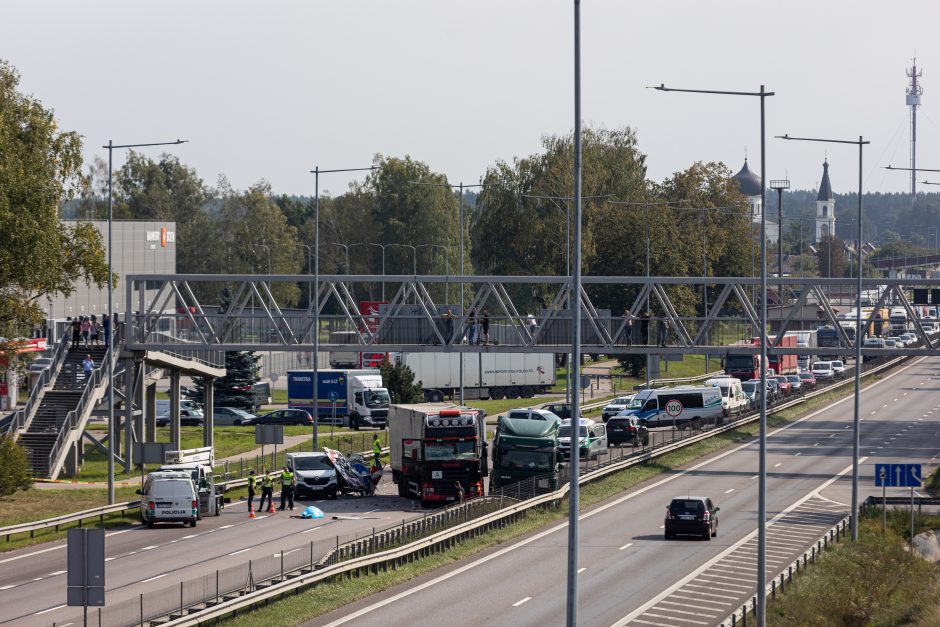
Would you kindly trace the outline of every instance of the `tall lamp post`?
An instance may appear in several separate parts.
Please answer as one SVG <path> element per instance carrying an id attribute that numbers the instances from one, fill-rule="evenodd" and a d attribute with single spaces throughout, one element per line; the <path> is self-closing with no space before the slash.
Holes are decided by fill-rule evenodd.
<path id="1" fill-rule="evenodd" d="M 318 444 L 319 404 L 318 393 L 318 376 L 319 334 L 320 330 L 319 319 L 319 205 L 319 174 L 367 171 L 375 171 L 376 165 L 364 168 L 327 169 L 321 170 L 318 165 L 312 172 L 315 176 L 315 183 L 314 248 L 316 252 L 314 256 L 314 326 L 313 341 L 314 349 L 312 358 L 313 364 L 313 405 L 314 411 L 312 437 L 312 450 L 316 451 Z"/>
<path id="2" fill-rule="evenodd" d="M 854 383 L 853 446 L 852 478 L 851 527 L 851 537 L 853 541 L 858 540 L 858 513 L 859 509 L 858 496 L 859 470 L 860 422 L 860 384 L 861 370 L 862 322 L 861 307 L 863 275 L 862 256 L 862 233 L 863 151 L 864 145 L 871 143 L 860 135 L 857 140 L 845 140 L 798 137 L 791 137 L 786 134 L 777 138 L 793 141 L 804 141 L 858 145 L 858 196 L 857 219 L 857 237 L 859 244 L 856 248 L 858 266 L 857 281 L 856 327 Z M 829 247 L 833 240 L 829 239 Z"/>
<path id="3" fill-rule="evenodd" d="M 764 85 L 756 92 L 682 89 L 668 88 L 662 84 L 653 89 L 666 92 L 678 92 L 704 94 L 758 97 L 760 102 L 761 200 L 760 255 L 761 259 L 760 350 L 760 364 L 767 364 L 767 284 L 766 251 L 766 154 L 765 127 L 765 101 L 768 96 L 773 96 L 774 92 L 766 92 Z M 762 394 L 760 405 L 759 432 L 758 562 L 757 567 L 757 601 L 756 614 L 759 627 L 766 625 L 766 519 L 767 515 L 766 492 L 766 457 L 767 441 L 766 394 Z M 766 390 L 767 378 L 766 369 L 761 367 L 761 389 Z"/>
<path id="4" fill-rule="evenodd" d="M 782 195 L 783 191 L 789 189 L 790 182 L 786 179 L 770 180 L 770 188 L 777 192 L 778 206 L 778 278 L 783 278 L 783 236 L 782 201 Z"/>
<path id="5" fill-rule="evenodd" d="M 345 257 L 345 271 L 348 276 L 350 271 L 349 260 L 349 245 L 344 244 L 336 242 L 330 243 L 335 246 L 340 247 L 344 249 Z"/>
<path id="6" fill-rule="evenodd" d="M 114 376 L 113 369 L 114 341 L 115 331 L 117 327 L 114 317 L 113 304 L 113 150 L 118 149 L 129 149 L 145 147 L 177 145 L 189 142 L 178 139 L 171 142 L 160 142 L 125 144 L 115 145 L 111 139 L 107 145 L 101 147 L 108 149 L 108 163 L 109 167 L 108 182 L 108 311 L 110 337 L 106 338 L 110 363 L 108 369 L 108 461 L 107 465 L 108 475 L 108 504 L 114 504 L 114 447 L 115 435 L 114 412 Z M 125 454 L 130 461 L 130 452 L 126 450 Z M 129 312 L 125 312 L 125 325 L 127 316 Z"/>

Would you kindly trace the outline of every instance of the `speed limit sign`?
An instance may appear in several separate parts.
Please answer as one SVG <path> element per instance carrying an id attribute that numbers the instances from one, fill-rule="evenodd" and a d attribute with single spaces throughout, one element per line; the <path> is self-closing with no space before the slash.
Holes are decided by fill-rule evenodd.
<path id="1" fill-rule="evenodd" d="M 683 409 L 683 406 L 680 400 L 675 399 L 671 399 L 666 403 L 665 408 L 666 413 L 671 417 L 676 417 L 680 415 Z"/>

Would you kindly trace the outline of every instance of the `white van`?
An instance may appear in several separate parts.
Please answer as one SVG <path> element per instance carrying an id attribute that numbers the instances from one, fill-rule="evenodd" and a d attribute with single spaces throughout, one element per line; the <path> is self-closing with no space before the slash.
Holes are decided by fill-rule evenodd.
<path id="1" fill-rule="evenodd" d="M 189 473 L 180 471 L 158 471 L 149 474 L 143 488 L 136 491 L 141 495 L 141 522 L 152 528 L 156 523 L 172 522 L 188 524 L 192 527 L 196 526 L 199 515 L 197 498 L 194 485 Z"/>
<path id="2" fill-rule="evenodd" d="M 722 377 L 705 380 L 705 387 L 716 387 L 721 391 L 722 403 L 726 416 L 739 415 L 744 412 L 749 408 L 749 400 L 743 391 L 742 384 L 739 379 L 732 377 Z"/>
<path id="3" fill-rule="evenodd" d="M 295 497 L 299 498 L 306 494 L 315 497 L 325 497 L 335 499 L 339 490 L 336 470 L 328 455 L 322 452 L 299 452 L 286 454 L 286 465 L 293 474 L 293 484 Z"/>
<path id="4" fill-rule="evenodd" d="M 580 418 L 578 423 L 579 457 L 585 459 L 593 459 L 606 452 L 608 445 L 606 425 L 590 419 Z M 574 428 L 570 419 L 561 421 L 558 432 L 558 445 L 560 454 L 568 459 L 571 455 L 571 444 Z"/>
<path id="5" fill-rule="evenodd" d="M 679 386 L 675 387 L 644 390 L 638 393 L 632 401 L 628 410 L 621 415 L 636 415 L 641 421 L 645 421 L 648 428 L 663 427 L 673 427 L 683 428 L 688 425 L 695 427 L 712 424 L 722 424 L 724 416 L 724 411 L 720 389 L 715 387 L 693 386 Z"/>

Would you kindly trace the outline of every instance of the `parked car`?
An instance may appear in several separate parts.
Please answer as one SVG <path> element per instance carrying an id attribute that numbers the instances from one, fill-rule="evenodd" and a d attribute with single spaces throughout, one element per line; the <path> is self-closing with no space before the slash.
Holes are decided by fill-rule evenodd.
<path id="1" fill-rule="evenodd" d="M 797 376 L 799 376 L 801 380 L 804 390 L 811 391 L 816 389 L 817 385 L 816 379 L 811 371 L 800 371 Z"/>
<path id="2" fill-rule="evenodd" d="M 180 400 L 180 424 L 186 426 L 202 426 L 204 423 L 204 412 L 193 400 Z M 171 401 L 166 399 L 161 399 L 156 401 L 156 422 L 157 426 L 168 426 L 170 422 L 170 405 Z"/>
<path id="3" fill-rule="evenodd" d="M 213 423 L 220 426 L 229 425 L 233 425 L 237 426 L 243 423 L 255 420 L 257 416 L 240 408 L 234 407 L 215 407 L 213 411 Z"/>
<path id="4" fill-rule="evenodd" d="M 556 402 L 554 403 L 548 403 L 542 406 L 544 409 L 554 414 L 563 420 L 571 419 L 571 410 L 570 403 L 562 402 Z"/>
<path id="5" fill-rule="evenodd" d="M 635 447 L 641 444 L 645 446 L 649 444 L 649 431 L 646 425 L 641 422 L 635 415 L 616 415 L 607 420 L 607 437 L 609 446 L 629 444 Z"/>
<path id="6" fill-rule="evenodd" d="M 34 372 L 38 373 L 50 367 L 52 363 L 52 358 L 48 357 L 39 357 L 30 361 L 28 368 L 30 372 Z"/>
<path id="7" fill-rule="evenodd" d="M 831 363 L 834 374 L 835 377 L 840 379 L 845 378 L 846 372 L 846 367 L 843 361 L 839 360 L 833 360 Z"/>
<path id="8" fill-rule="evenodd" d="M 831 362 L 827 361 L 819 361 L 814 363 L 811 371 L 817 381 L 830 381 L 834 379 L 835 373 Z"/>
<path id="9" fill-rule="evenodd" d="M 715 506 L 710 498 L 698 496 L 674 497 L 666 510 L 664 532 L 665 540 L 669 540 L 679 534 L 700 536 L 705 541 L 717 536 L 719 507 Z"/>
<path id="10" fill-rule="evenodd" d="M 804 390 L 802 381 L 799 375 L 785 375 L 791 387 L 791 392 L 794 394 L 802 394 Z"/>
<path id="11" fill-rule="evenodd" d="M 776 381 L 780 389 L 780 392 L 783 397 L 788 397 L 793 393 L 793 389 L 786 375 L 778 375 L 771 378 Z"/>
<path id="12" fill-rule="evenodd" d="M 629 395 L 627 396 L 623 396 L 613 399 L 603 408 L 602 417 L 603 422 L 608 422 L 611 417 L 615 416 L 628 407 L 635 395 Z"/>
<path id="13" fill-rule="evenodd" d="M 311 414 L 304 410 L 296 409 L 281 409 L 272 411 L 266 414 L 258 416 L 253 420 L 241 423 L 242 426 L 277 424 L 288 425 L 313 425 L 313 418 Z"/>

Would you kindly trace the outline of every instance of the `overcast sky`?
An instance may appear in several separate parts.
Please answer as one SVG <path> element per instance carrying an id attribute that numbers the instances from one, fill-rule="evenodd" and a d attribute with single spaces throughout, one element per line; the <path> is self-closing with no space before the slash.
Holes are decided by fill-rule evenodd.
<path id="1" fill-rule="evenodd" d="M 308 170 L 369 166 L 374 154 L 414 157 L 445 173 L 452 182 L 474 183 L 491 163 L 538 152 L 542 135 L 568 133 L 573 127 L 573 6 L 571 0 L 246 1 L 166 0 L 158 2 L 5 0 L 0 21 L 0 55 L 20 70 L 23 89 L 54 109 L 62 127 L 84 134 L 88 160 L 110 139 L 120 143 L 191 140 L 173 151 L 212 185 L 222 173 L 239 189 L 266 178 L 277 193 L 312 194 L 314 181 Z M 884 165 L 909 167 L 910 113 L 905 105 L 906 69 L 916 53 L 925 93 L 918 115 L 918 166 L 940 168 L 940 2 L 833 1 L 743 2 L 583 0 L 582 5 L 582 112 L 587 125 L 635 128 L 653 180 L 660 180 L 696 161 L 723 161 L 737 172 L 747 151 L 752 169 L 759 172 L 759 98 L 660 93 L 645 86 L 663 83 L 673 87 L 757 91 L 762 83 L 777 94 L 767 102 L 767 179 L 789 177 L 793 188 L 816 188 L 827 151 L 834 192 L 857 189 L 857 152 L 851 147 L 773 140 L 776 134 L 872 140 L 865 154 L 865 191 L 909 191 L 909 174 L 885 171 Z M 338 173 L 321 177 L 321 189 L 342 193 L 350 177 Z M 940 173 L 917 178 L 940 181 Z"/>

